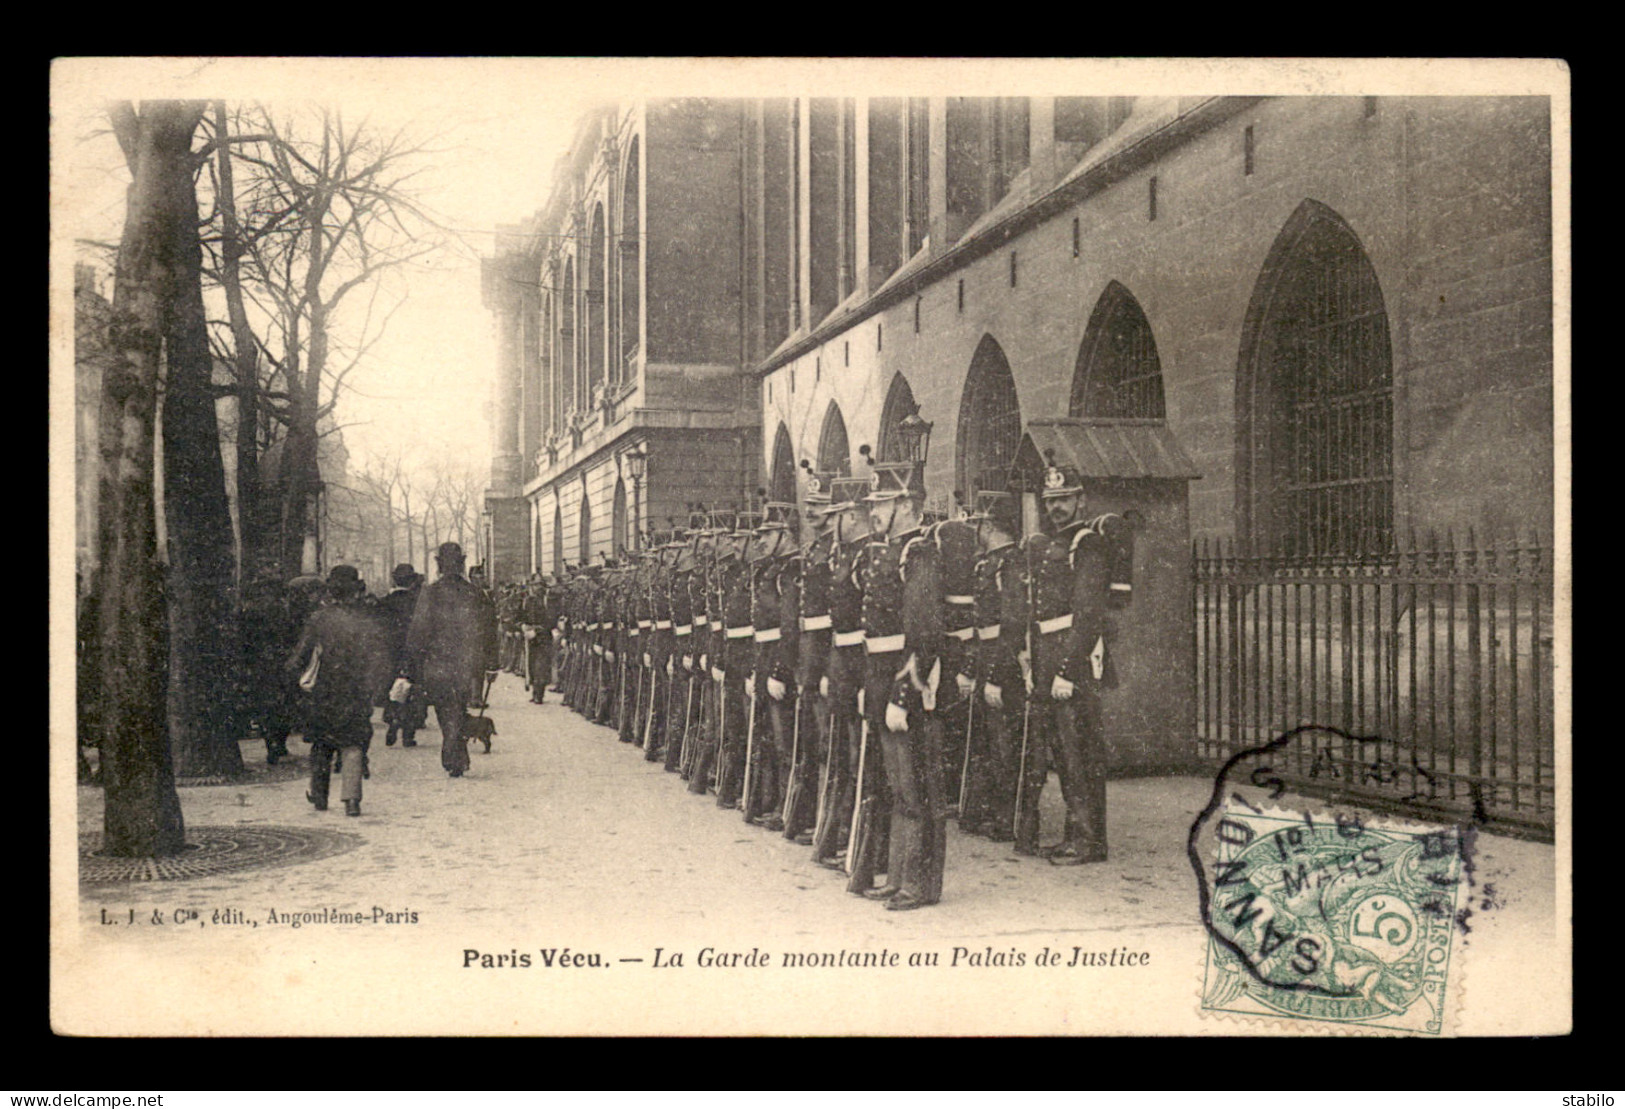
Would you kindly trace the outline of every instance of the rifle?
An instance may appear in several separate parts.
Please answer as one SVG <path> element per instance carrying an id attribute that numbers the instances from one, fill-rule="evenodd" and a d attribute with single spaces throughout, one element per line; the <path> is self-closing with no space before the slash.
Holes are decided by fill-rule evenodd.
<path id="1" fill-rule="evenodd" d="M 638 665 L 635 672 L 635 691 L 633 695 L 632 703 L 624 708 L 623 725 L 627 731 L 635 734 L 636 728 L 636 716 L 643 697 L 643 669 Z M 628 668 L 636 666 L 636 662 L 628 662 Z M 637 650 L 631 650 L 630 654 L 637 655 Z"/>
<path id="2" fill-rule="evenodd" d="M 717 688 L 714 696 L 716 741 L 718 746 L 716 777 L 717 791 L 720 799 L 727 778 L 728 766 L 728 748 L 725 742 L 726 720 L 726 685 L 724 679 L 715 679 Z"/>
<path id="3" fill-rule="evenodd" d="M 958 801 L 958 814 L 961 820 L 964 819 L 969 776 L 969 769 L 974 731 L 975 712 L 977 695 L 980 686 L 979 683 L 968 698 L 965 748 Z"/>
<path id="4" fill-rule="evenodd" d="M 639 746 L 647 752 L 652 736 L 652 725 L 655 703 L 658 696 L 658 688 L 653 663 L 653 652 L 650 651 L 650 666 L 646 668 L 649 672 L 648 705 L 646 715 L 642 725 Z"/>
<path id="5" fill-rule="evenodd" d="M 531 638 L 523 637 L 524 647 L 524 690 L 529 693 L 532 689 L 531 672 Z M 522 630 L 521 635 L 525 636 Z"/>
<path id="6" fill-rule="evenodd" d="M 741 807 L 744 819 L 748 822 L 751 817 L 752 790 L 754 775 L 754 735 L 756 724 L 757 695 L 754 686 L 754 678 L 752 678 L 752 691 L 749 698 L 747 729 L 747 744 L 745 758 L 744 778 L 742 789 Z"/>
<path id="7" fill-rule="evenodd" d="M 814 845 L 822 845 L 828 832 L 828 825 L 833 816 L 831 811 L 829 794 L 835 758 L 834 740 L 836 728 L 836 715 L 832 709 L 829 714 L 829 724 L 825 754 L 821 771 L 814 825 Z"/>
<path id="8" fill-rule="evenodd" d="M 785 786 L 785 795 L 781 815 L 787 833 L 793 838 L 792 815 L 802 793 L 801 776 L 799 757 L 799 738 L 803 705 L 803 700 L 798 692 L 793 710 L 792 743 L 792 756 L 789 766 L 789 779 Z"/>
<path id="9" fill-rule="evenodd" d="M 687 680 L 688 692 L 685 698 L 685 711 L 681 755 L 679 764 L 682 775 L 686 777 L 692 774 L 697 755 L 697 741 L 694 735 L 697 713 L 695 701 L 699 691 L 691 673 Z M 703 734 L 703 720 L 700 725 Z"/>
<path id="10" fill-rule="evenodd" d="M 673 704 L 676 695 L 675 690 L 679 668 L 677 664 L 677 641 L 674 635 L 671 649 L 667 657 L 671 672 L 668 676 L 663 709 L 663 728 L 665 732 L 665 741 L 668 746 L 672 742 Z"/>
<path id="11" fill-rule="evenodd" d="M 846 859 L 846 870 L 849 875 L 856 875 L 859 861 L 867 848 L 866 841 L 872 833 L 873 819 L 871 798 L 865 796 L 865 780 L 866 760 L 869 732 L 866 715 L 860 722 L 860 748 L 855 789 L 855 800 Z"/>

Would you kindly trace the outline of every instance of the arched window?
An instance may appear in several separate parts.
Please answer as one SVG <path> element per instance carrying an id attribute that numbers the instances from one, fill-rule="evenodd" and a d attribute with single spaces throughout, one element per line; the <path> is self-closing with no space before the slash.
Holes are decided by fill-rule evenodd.
<path id="1" fill-rule="evenodd" d="M 1351 227 L 1327 206 L 1306 199 L 1277 237 L 1257 282 L 1245 321 L 1237 385 L 1238 512 L 1243 532 L 1278 555 L 1289 559 L 1378 555 L 1393 549 L 1392 372 L 1390 335 L 1384 301 L 1373 266 Z"/>
<path id="2" fill-rule="evenodd" d="M 591 223 L 590 242 L 585 288 L 587 378 L 584 405 L 591 404 L 595 389 L 605 384 L 606 342 L 606 316 L 605 291 L 606 275 L 606 234 L 603 205 L 599 204 L 594 207 Z"/>
<path id="3" fill-rule="evenodd" d="M 1087 417 L 1165 419 L 1165 405 L 1160 362 L 1151 327 L 1135 297 L 1122 285 L 1113 280 L 1102 294 L 1092 314 L 1079 349 L 1073 377 L 1069 415 Z"/>
<path id="4" fill-rule="evenodd" d="M 626 491 L 624 481 L 618 477 L 614 490 L 612 516 L 613 542 L 613 552 L 617 558 L 628 548 L 628 508 Z"/>
<path id="5" fill-rule="evenodd" d="M 578 524 L 579 558 L 582 565 L 586 565 L 590 560 L 592 553 L 592 516 L 589 497 L 584 486 L 581 493 Z"/>
<path id="6" fill-rule="evenodd" d="M 556 579 L 560 578 L 564 571 L 564 551 L 562 529 L 562 510 L 556 503 L 553 524 L 552 546 L 553 550 L 553 573 Z"/>
<path id="7" fill-rule="evenodd" d="M 633 139 L 628 153 L 622 196 L 622 230 L 618 242 L 619 286 L 619 309 L 621 341 L 619 374 L 623 379 L 631 375 L 635 355 L 641 341 L 641 258 L 639 151 L 638 141 Z"/>
<path id="8" fill-rule="evenodd" d="M 549 435 L 556 434 L 562 424 L 562 395 L 556 377 L 553 294 L 544 289 L 542 294 L 541 329 L 539 348 L 540 372 L 546 408 L 544 422 Z"/>
<path id="9" fill-rule="evenodd" d="M 559 353 L 557 379 L 560 383 L 562 394 L 562 411 L 566 419 L 576 410 L 577 404 L 575 342 L 575 279 L 573 258 L 568 258 L 565 263 L 562 287 L 558 292 L 559 300 Z"/>
<path id="10" fill-rule="evenodd" d="M 850 476 L 851 471 L 850 448 L 844 419 L 837 404 L 832 400 L 828 407 L 820 436 L 816 469 L 822 472 Z"/>
<path id="11" fill-rule="evenodd" d="M 984 335 L 976 350 L 964 385 L 958 418 L 956 472 L 956 488 L 968 501 L 974 489 L 981 485 L 989 471 L 1006 471 L 1013 462 L 1021 442 L 1023 428 L 1018 397 L 1012 371 L 1001 347 L 991 335 Z"/>
<path id="12" fill-rule="evenodd" d="M 793 504 L 797 498 L 797 466 L 789 433 L 785 424 L 781 422 L 776 433 L 769 477 L 769 499 Z"/>
<path id="13" fill-rule="evenodd" d="M 874 457 L 878 461 L 901 461 L 902 446 L 894 430 L 897 424 L 907 416 L 918 411 L 911 387 L 905 377 L 899 373 L 894 376 L 882 410 Z"/>

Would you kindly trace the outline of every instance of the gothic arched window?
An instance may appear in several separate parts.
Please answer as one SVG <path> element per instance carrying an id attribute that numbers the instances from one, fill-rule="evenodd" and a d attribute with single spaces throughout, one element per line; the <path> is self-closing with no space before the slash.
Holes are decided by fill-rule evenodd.
<path id="1" fill-rule="evenodd" d="M 1356 234 L 1340 216 L 1319 202 L 1305 200 L 1276 239 L 1257 282 L 1246 320 L 1237 384 L 1238 505 L 1243 531 L 1275 554 L 1289 559 L 1381 555 L 1392 549 L 1394 531 L 1392 361 L 1389 324 L 1377 275 Z"/>
<path id="2" fill-rule="evenodd" d="M 1160 360 L 1150 324 L 1136 299 L 1123 285 L 1113 280 L 1102 294 L 1092 314 L 1076 359 L 1069 410 L 1071 416 L 1119 418 L 1166 418 Z"/>
<path id="3" fill-rule="evenodd" d="M 851 476 L 850 447 L 845 423 L 837 403 L 831 401 L 827 409 L 819 441 L 817 467 L 820 472 L 833 473 L 843 476 Z"/>
<path id="4" fill-rule="evenodd" d="M 976 350 L 964 385 L 958 418 L 956 488 L 968 501 L 973 490 L 989 471 L 1005 471 L 1013 462 L 1021 442 L 1023 428 L 1018 395 L 1010 365 L 998 342 L 990 335 L 984 335 Z"/>
<path id="5" fill-rule="evenodd" d="M 882 410 L 874 457 L 876 461 L 901 461 L 902 444 L 895 434 L 895 426 L 906 417 L 919 411 L 912 390 L 906 378 L 900 373 L 894 376 Z"/>

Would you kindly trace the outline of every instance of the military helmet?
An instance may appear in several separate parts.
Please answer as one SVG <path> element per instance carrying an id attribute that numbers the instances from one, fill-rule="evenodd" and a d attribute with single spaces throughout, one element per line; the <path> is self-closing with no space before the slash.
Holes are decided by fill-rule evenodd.
<path id="1" fill-rule="evenodd" d="M 1048 499 L 1074 495 L 1083 492 L 1083 480 L 1081 472 L 1071 464 L 1057 462 L 1053 448 L 1046 451 L 1047 466 L 1042 481 L 1041 498 Z"/>

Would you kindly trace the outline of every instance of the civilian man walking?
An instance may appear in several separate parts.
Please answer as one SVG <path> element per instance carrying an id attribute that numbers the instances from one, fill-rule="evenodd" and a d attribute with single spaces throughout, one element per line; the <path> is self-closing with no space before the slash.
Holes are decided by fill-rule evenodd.
<path id="1" fill-rule="evenodd" d="M 498 648 L 495 614 L 487 594 L 464 577 L 465 555 L 459 544 L 448 542 L 437 548 L 438 580 L 422 588 L 407 636 L 405 677 L 422 685 L 427 702 L 434 706 L 443 738 L 441 760 L 450 777 L 459 779 L 470 765 L 464 734 L 464 721 L 471 691 L 483 686 L 484 674 L 496 668 Z"/>

